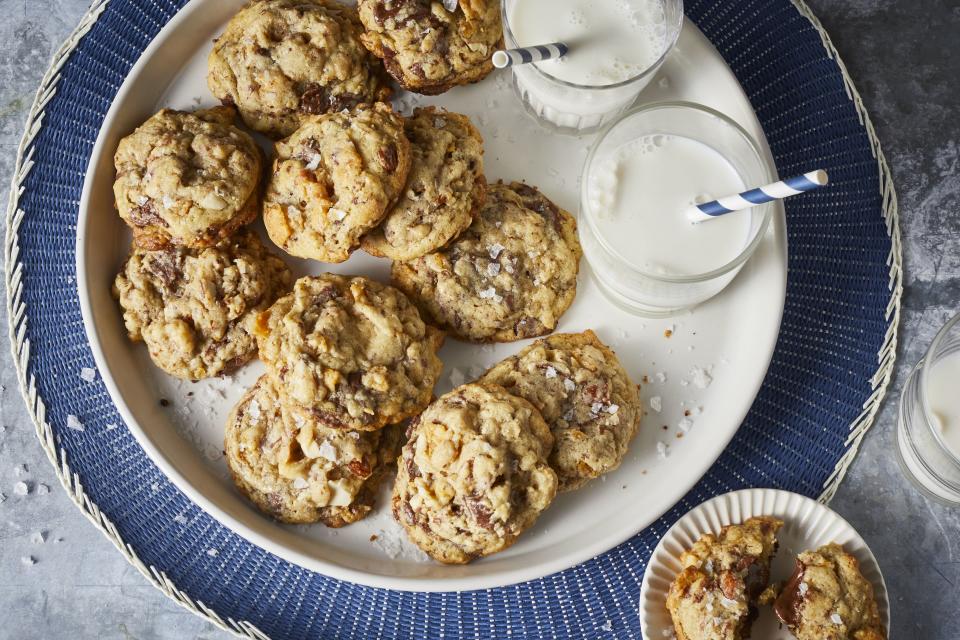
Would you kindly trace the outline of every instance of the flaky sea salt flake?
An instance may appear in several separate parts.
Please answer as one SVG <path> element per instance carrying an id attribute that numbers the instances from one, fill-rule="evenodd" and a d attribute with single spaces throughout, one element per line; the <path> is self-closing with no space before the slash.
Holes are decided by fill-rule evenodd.
<path id="1" fill-rule="evenodd" d="M 496 260 L 506 247 L 499 243 L 495 243 L 489 247 L 488 250 L 491 259 Z"/>
<path id="2" fill-rule="evenodd" d="M 95 369 L 87 367 L 81 369 L 80 375 L 81 379 L 86 382 L 91 383 L 95 381 L 97 376 L 97 373 Z"/>
<path id="3" fill-rule="evenodd" d="M 669 445 L 659 440 L 656 445 L 658 458 L 662 459 L 666 459 L 669 454 Z"/>
<path id="4" fill-rule="evenodd" d="M 546 378 L 556 378 L 558 374 L 556 369 L 552 366 L 547 366 L 545 370 L 545 374 L 544 374 Z"/>
<path id="5" fill-rule="evenodd" d="M 36 491 L 37 495 L 46 495 L 50 493 L 50 488 L 48 485 L 40 483 L 42 484 L 38 484 Z"/>
<path id="6" fill-rule="evenodd" d="M 67 417 L 66 425 L 69 429 L 81 432 L 85 431 L 85 426 L 79 419 L 76 415 L 70 414 Z"/>
<path id="7" fill-rule="evenodd" d="M 21 559 L 21 563 L 26 566 L 31 566 L 36 564 L 36 559 L 32 556 L 22 556 Z"/>
<path id="8" fill-rule="evenodd" d="M 830 618 L 833 623 L 837 625 L 842 625 L 843 621 L 840 615 L 836 612 L 835 612 L 831 614 Z"/>
<path id="9" fill-rule="evenodd" d="M 563 383 L 564 387 L 566 391 L 571 392 L 576 389 L 576 383 L 572 379 L 568 378 L 564 378 Z"/>
<path id="10" fill-rule="evenodd" d="M 29 492 L 29 485 L 25 482 L 21 481 L 16 483 L 13 488 L 14 494 L 20 496 L 26 496 Z"/>
<path id="11" fill-rule="evenodd" d="M 651 408 L 659 414 L 662 410 L 662 400 L 661 396 L 654 396 L 649 399 L 649 403 Z"/>
<path id="12" fill-rule="evenodd" d="M 219 555 L 219 551 L 214 548 L 210 548 L 206 550 L 206 554 L 210 557 L 216 557 Z"/>
<path id="13" fill-rule="evenodd" d="M 480 291 L 478 295 L 482 299 L 490 299 L 498 303 L 502 301 L 502 296 L 498 294 L 494 287 L 490 287 Z"/>
<path id="14" fill-rule="evenodd" d="M 711 385 L 712 377 L 706 369 L 694 366 L 690 372 L 692 384 L 698 388 L 705 389 Z"/>

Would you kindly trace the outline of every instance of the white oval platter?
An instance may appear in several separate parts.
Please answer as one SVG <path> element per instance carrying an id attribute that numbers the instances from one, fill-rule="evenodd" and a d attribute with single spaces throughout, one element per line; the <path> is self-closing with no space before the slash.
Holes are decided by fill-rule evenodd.
<path id="1" fill-rule="evenodd" d="M 317 526 L 282 526 L 258 513 L 232 486 L 222 454 L 223 424 L 230 407 L 263 370 L 256 362 L 232 377 L 192 383 L 175 381 L 151 365 L 146 349 L 127 340 L 119 309 L 111 294 L 111 284 L 126 255 L 130 237 L 112 206 L 113 155 L 119 140 L 161 107 L 192 109 L 215 104 L 204 82 L 210 45 L 243 0 L 192 0 L 166 25 L 129 73 L 104 121 L 86 175 L 77 226 L 77 266 L 79 297 L 89 342 L 100 373 L 123 420 L 158 467 L 196 504 L 245 539 L 295 564 L 342 580 L 398 590 L 449 591 L 489 588 L 534 579 L 579 564 L 627 540 L 670 508 L 703 476 L 735 434 L 761 386 L 775 346 L 783 308 L 786 279 L 786 235 L 782 208 L 756 255 L 721 297 L 671 320 L 646 320 L 622 312 L 603 299 L 583 262 L 578 296 L 557 331 L 593 330 L 616 350 L 635 380 L 650 379 L 641 392 L 649 411 L 620 470 L 577 492 L 559 497 L 533 528 L 510 550 L 467 566 L 445 567 L 428 561 L 406 542 L 382 498 L 372 517 L 338 531 Z M 404 112 L 419 104 L 435 104 L 470 115 L 485 138 L 485 168 L 488 179 L 518 179 L 538 186 L 562 207 L 576 213 L 579 175 L 592 136 L 577 138 L 552 135 L 528 117 L 514 95 L 507 72 L 496 72 L 479 84 L 428 99 L 403 93 L 394 103 Z M 736 119 L 766 147 L 760 126 L 737 81 L 705 37 L 689 22 L 658 79 L 641 95 L 641 101 L 686 100 L 706 104 Z M 523 343 L 482 348 L 449 340 L 440 355 L 447 366 L 436 392 L 450 389 L 450 375 L 472 379 L 477 372 L 523 347 Z M 389 263 L 359 252 L 340 266 L 288 259 L 298 275 L 331 271 L 387 279 Z M 690 432 L 678 437 L 685 408 L 696 412 Z M 706 370 L 713 382 L 698 387 L 692 380 L 694 367 Z M 666 459 L 657 455 L 657 441 L 667 444 Z M 659 397 L 660 413 L 648 408 L 653 397 Z"/>

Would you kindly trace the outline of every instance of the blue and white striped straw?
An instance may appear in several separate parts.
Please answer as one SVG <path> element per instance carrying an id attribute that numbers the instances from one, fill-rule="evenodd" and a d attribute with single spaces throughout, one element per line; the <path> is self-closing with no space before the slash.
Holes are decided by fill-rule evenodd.
<path id="1" fill-rule="evenodd" d="M 779 200 L 810 191 L 818 189 L 828 184 L 829 178 L 827 172 L 822 170 L 818 170 L 801 175 L 793 177 L 735 195 L 725 197 L 705 203 L 694 205 L 687 210 L 687 215 L 691 222 L 697 223 L 715 218 L 732 212 L 746 209 L 775 200 Z"/>
<path id="2" fill-rule="evenodd" d="M 495 67 L 501 69 L 511 66 L 559 58 L 567 54 L 570 48 L 564 43 L 552 43 L 508 50 L 498 50 L 493 54 L 492 62 Z"/>

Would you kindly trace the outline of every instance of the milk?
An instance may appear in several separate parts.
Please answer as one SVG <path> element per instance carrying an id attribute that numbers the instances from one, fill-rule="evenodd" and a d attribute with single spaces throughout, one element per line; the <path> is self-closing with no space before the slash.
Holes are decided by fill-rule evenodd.
<path id="1" fill-rule="evenodd" d="M 927 374 L 927 398 L 934 425 L 947 448 L 960 459 L 960 351 L 956 351 L 935 361 Z"/>
<path id="2" fill-rule="evenodd" d="M 689 222 L 683 212 L 693 204 L 744 191 L 746 186 L 735 168 L 719 153 L 703 143 L 681 136 L 657 134 L 643 136 L 625 143 L 597 161 L 588 179 L 587 204 L 593 212 L 598 236 L 629 265 L 644 272 L 670 276 L 693 276 L 713 271 L 731 262 L 742 252 L 749 240 L 751 225 L 749 213 L 737 212 L 698 224 Z"/>
<path id="3" fill-rule="evenodd" d="M 581 85 L 610 85 L 631 79 L 653 66 L 666 49 L 666 18 L 662 0 L 522 0 L 515 3 L 509 18 L 511 29 L 521 47 L 561 41 L 570 47 L 570 52 L 563 58 L 535 63 L 545 72 L 563 81 Z"/>
<path id="4" fill-rule="evenodd" d="M 600 127 L 633 103 L 642 89 L 650 82 L 666 54 L 675 43 L 683 21 L 681 0 L 505 0 L 507 46 L 511 48 L 561 42 L 569 45 L 569 52 L 562 58 L 512 67 L 515 87 L 528 108 L 543 122 L 560 132 L 583 133 Z"/>

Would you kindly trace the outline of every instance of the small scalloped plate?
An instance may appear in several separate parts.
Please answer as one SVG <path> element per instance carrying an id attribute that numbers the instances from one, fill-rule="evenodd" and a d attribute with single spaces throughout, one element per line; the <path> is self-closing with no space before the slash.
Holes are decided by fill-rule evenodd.
<path id="1" fill-rule="evenodd" d="M 840 544 L 858 560 L 863 575 L 871 582 L 885 628 L 890 629 L 890 613 L 886 586 L 877 561 L 863 539 L 847 521 L 823 504 L 796 493 L 771 489 L 749 489 L 724 494 L 707 501 L 687 513 L 670 528 L 660 541 L 649 560 L 642 584 L 640 596 L 640 616 L 643 639 L 658 640 L 672 637 L 672 624 L 666 606 L 666 599 L 670 584 L 681 568 L 679 557 L 683 551 L 689 549 L 699 537 L 707 533 L 717 534 L 723 526 L 738 523 L 755 516 L 768 515 L 782 519 L 785 523 L 779 534 L 779 548 L 772 565 L 771 580 L 784 581 L 792 574 L 796 554 L 833 542 Z M 781 625 L 770 607 L 763 607 L 751 633 L 751 640 L 789 640 L 794 637 Z"/>

